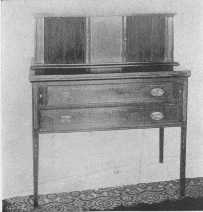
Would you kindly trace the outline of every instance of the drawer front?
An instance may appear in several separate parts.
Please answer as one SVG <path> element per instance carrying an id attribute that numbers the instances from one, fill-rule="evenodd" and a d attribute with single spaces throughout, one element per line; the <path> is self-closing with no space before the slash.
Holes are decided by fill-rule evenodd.
<path id="1" fill-rule="evenodd" d="M 180 117 L 179 116 L 178 110 L 176 105 L 169 104 L 167 105 L 149 104 L 149 105 L 117 107 L 90 108 L 75 109 L 47 110 L 40 110 L 40 131 L 50 132 L 63 131 L 72 131 L 106 129 L 133 128 L 135 128 L 138 126 L 144 126 L 144 127 L 161 125 L 171 123 L 175 123 L 179 122 Z"/>
<path id="2" fill-rule="evenodd" d="M 150 82 L 128 83 L 114 84 L 103 84 L 91 85 L 87 85 L 57 86 L 48 86 L 41 89 L 42 93 L 40 102 L 41 106 L 66 107 L 72 107 L 94 105 L 110 105 L 131 103 L 152 102 L 169 102 L 173 103 L 177 101 L 178 94 L 178 88 L 174 82 L 155 82 Z"/>

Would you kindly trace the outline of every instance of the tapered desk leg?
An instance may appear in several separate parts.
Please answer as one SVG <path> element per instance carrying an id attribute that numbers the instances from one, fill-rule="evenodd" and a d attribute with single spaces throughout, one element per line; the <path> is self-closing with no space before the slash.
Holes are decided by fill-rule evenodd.
<path id="1" fill-rule="evenodd" d="M 162 163 L 163 163 L 163 159 L 164 145 L 164 128 L 162 127 L 160 128 L 159 129 L 159 162 Z"/>
<path id="2" fill-rule="evenodd" d="M 180 196 L 183 197 L 185 196 L 185 175 L 186 159 L 186 138 L 187 130 L 187 126 L 186 124 L 182 126 L 181 127 L 181 143 L 180 160 Z"/>
<path id="3" fill-rule="evenodd" d="M 39 135 L 37 131 L 38 130 L 33 130 L 33 176 L 34 192 L 34 208 L 38 207 L 38 171 L 39 155 Z"/>

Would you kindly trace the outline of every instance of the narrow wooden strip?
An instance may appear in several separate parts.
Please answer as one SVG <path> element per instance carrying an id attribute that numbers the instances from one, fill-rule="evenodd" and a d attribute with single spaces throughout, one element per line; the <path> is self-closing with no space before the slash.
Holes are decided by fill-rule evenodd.
<path id="1" fill-rule="evenodd" d="M 163 163 L 163 159 L 164 147 L 164 128 L 162 127 L 160 128 L 159 129 L 159 162 L 162 163 Z"/>
<path id="2" fill-rule="evenodd" d="M 35 17 L 84 17 L 84 15 L 78 15 L 72 14 L 65 12 L 67 13 L 63 13 L 51 12 L 53 13 L 49 12 L 51 13 L 39 13 L 35 14 Z M 174 16 L 177 14 L 175 13 L 128 13 L 128 16 L 148 16 L 159 15 L 170 16 Z M 113 15 L 114 16 L 121 16 L 119 15 Z M 111 16 L 108 17 L 112 17 L 112 14 Z"/>
<path id="3" fill-rule="evenodd" d="M 33 131 L 33 136 L 32 134 L 33 138 L 33 178 L 34 194 L 34 208 L 38 207 L 38 172 L 39 166 L 38 168 L 39 158 L 39 136 L 38 131 L 34 130 Z"/>
<path id="4" fill-rule="evenodd" d="M 186 172 L 185 174 L 186 164 L 186 141 L 187 129 L 187 125 L 185 124 L 184 123 L 182 127 L 181 125 L 181 144 L 180 161 L 180 197 L 184 197 L 185 195 L 185 178 Z"/>
<path id="5" fill-rule="evenodd" d="M 188 79 L 185 79 L 183 85 L 183 92 L 182 96 L 183 94 L 182 98 L 183 110 L 183 115 L 182 113 L 183 117 L 183 121 L 186 122 L 187 122 L 187 107 L 188 99 L 187 101 L 188 97 Z"/>
<path id="6" fill-rule="evenodd" d="M 160 103 L 165 104 L 176 105 L 176 100 L 174 99 L 169 101 L 165 101 L 165 102 L 160 100 L 154 101 L 150 101 L 150 100 L 142 102 L 144 101 L 141 101 L 129 100 L 125 103 L 115 102 L 110 103 L 108 102 L 104 102 L 101 104 L 97 103 L 83 104 L 84 105 L 76 104 L 71 104 L 59 106 L 40 106 L 40 109 L 47 110 L 64 109 L 73 109 L 88 108 L 92 108 L 109 107 L 113 107 L 128 106 L 132 106 L 139 107 L 140 104 L 144 104 L 143 105 L 150 103 L 154 104 L 155 103 Z M 47 99 L 44 100 L 47 101 Z"/>
<path id="7" fill-rule="evenodd" d="M 185 174 L 186 164 L 186 145 L 187 127 L 187 107 L 188 89 L 188 79 L 185 79 L 184 82 L 183 86 L 182 101 L 183 113 L 182 111 L 183 124 L 181 128 L 181 141 L 180 164 L 180 196 L 183 197 L 185 196 L 185 178 L 186 172 Z"/>
<path id="8" fill-rule="evenodd" d="M 58 133 L 64 133 L 79 132 L 83 132 L 100 131 L 108 131 L 121 130 L 138 129 L 145 129 L 152 128 L 169 127 L 179 127 L 181 126 L 181 122 L 174 122 L 176 123 L 170 122 L 172 123 L 166 123 L 150 124 L 149 126 L 149 124 L 142 126 L 144 125 L 138 125 L 130 127 L 120 127 L 104 128 L 100 128 L 84 129 L 79 129 L 79 128 L 75 130 L 58 130 L 50 131 L 40 130 L 39 133 L 41 134 Z"/>
<path id="9" fill-rule="evenodd" d="M 33 83 L 32 86 L 32 110 L 33 116 L 32 114 L 33 125 L 33 129 L 37 130 L 39 127 L 38 112 L 38 100 L 39 96 L 37 84 L 35 83 Z"/>
<path id="10" fill-rule="evenodd" d="M 92 79 L 99 80 L 119 79 L 127 79 L 134 78 L 132 79 L 145 78 L 151 78 L 174 77 L 189 77 L 190 75 L 190 71 L 171 71 L 169 72 L 147 72 L 127 73 L 121 73 L 101 74 L 91 74 L 71 75 L 38 75 L 30 76 L 30 81 L 34 82 L 35 81 L 56 81 L 60 80 L 64 81 L 81 80 L 94 80 Z"/>
<path id="11" fill-rule="evenodd" d="M 169 50 L 168 52 L 169 44 L 169 38 L 170 40 L 169 35 L 169 28 L 168 30 L 169 26 L 168 21 L 168 17 L 165 17 L 165 43 L 164 48 L 165 46 L 164 57 L 164 58 L 165 63 L 168 59 L 169 57 Z"/>
<path id="12" fill-rule="evenodd" d="M 171 35 L 169 35 L 171 38 L 169 45 L 171 46 L 171 49 L 169 53 L 173 61 L 174 59 L 173 60 L 174 56 L 174 21 L 173 17 L 170 17 L 169 20 L 169 27 L 170 31 L 169 34 Z"/>
<path id="13" fill-rule="evenodd" d="M 65 69 L 72 68 L 70 69 L 77 68 L 90 68 L 105 67 L 112 68 L 119 67 L 117 68 L 126 67 L 137 67 L 154 66 L 177 66 L 180 64 L 176 62 L 128 62 L 126 63 L 111 63 L 93 64 L 56 64 L 33 64 L 31 67 L 32 70 L 41 69 L 50 69 L 54 68 L 58 69 L 61 68 Z"/>
<path id="14" fill-rule="evenodd" d="M 38 132 L 39 126 L 39 110 L 38 106 L 39 96 L 38 87 L 37 83 L 33 83 L 32 86 L 32 113 L 33 111 L 32 118 L 33 122 L 32 127 L 32 131 L 33 149 L 33 186 L 34 202 L 34 206 L 35 208 L 38 207 L 38 164 L 39 138 Z"/>
<path id="15" fill-rule="evenodd" d="M 126 61 L 126 56 L 127 58 L 126 51 L 126 43 L 127 39 L 126 34 L 126 16 L 122 16 L 122 62 L 125 63 Z"/>
<path id="16" fill-rule="evenodd" d="M 91 25 L 90 21 L 90 17 L 87 17 L 86 20 L 86 64 L 92 63 L 91 62 L 90 54 L 91 48 L 91 34 L 90 23 Z"/>

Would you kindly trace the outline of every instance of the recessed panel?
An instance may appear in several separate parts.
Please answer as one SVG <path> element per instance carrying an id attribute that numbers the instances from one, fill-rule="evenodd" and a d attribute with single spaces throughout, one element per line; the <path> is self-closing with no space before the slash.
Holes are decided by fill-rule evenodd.
<path id="1" fill-rule="evenodd" d="M 126 36 L 127 40 L 126 45 L 126 58 L 128 62 L 141 62 L 150 61 L 151 59 L 151 36 L 152 26 L 151 28 L 152 21 L 151 16 L 131 16 L 126 18 Z"/>
<path id="2" fill-rule="evenodd" d="M 44 57 L 45 63 L 52 64 L 76 64 L 85 62 L 85 58 L 86 38 L 85 25 L 86 19 L 82 17 L 45 17 L 44 22 Z"/>
<path id="3" fill-rule="evenodd" d="M 111 63 L 122 62 L 122 17 L 91 17 L 90 22 L 90 59 L 91 63 Z"/>
<path id="4" fill-rule="evenodd" d="M 139 15 L 135 16 L 131 16 L 127 17 L 126 26 L 126 36 L 127 40 L 126 47 L 126 58 L 128 62 L 162 62 L 167 61 L 166 54 L 165 52 L 169 50 L 166 49 L 166 43 L 165 39 L 168 37 L 167 33 L 168 29 L 166 29 L 165 24 L 167 16 L 162 15 Z"/>

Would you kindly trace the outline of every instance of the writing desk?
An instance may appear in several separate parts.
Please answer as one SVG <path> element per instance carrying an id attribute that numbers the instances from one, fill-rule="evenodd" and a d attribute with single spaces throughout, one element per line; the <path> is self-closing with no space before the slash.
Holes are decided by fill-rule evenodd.
<path id="1" fill-rule="evenodd" d="M 164 127 L 181 127 L 180 175 L 180 195 L 184 197 L 185 189 L 185 167 L 186 145 L 187 111 L 187 93 L 189 71 L 174 71 L 173 67 L 178 65 L 173 58 L 174 43 L 173 32 L 173 13 L 157 13 L 155 14 L 135 14 L 124 16 L 113 16 L 99 17 L 95 16 L 69 17 L 67 15 L 41 14 L 36 15 L 35 48 L 35 57 L 30 73 L 30 79 L 32 83 L 33 115 L 33 140 L 34 206 L 38 207 L 38 167 L 39 133 L 47 133 L 104 130 L 130 129 L 143 128 L 159 128 L 159 142 L 160 146 L 159 157 L 159 162 L 163 163 Z"/>
<path id="2" fill-rule="evenodd" d="M 186 150 L 187 109 L 187 95 L 189 71 L 142 72 L 128 73 L 79 74 L 61 75 L 37 75 L 32 69 L 30 77 L 32 84 L 33 116 L 33 146 L 34 190 L 34 206 L 38 207 L 38 172 L 39 138 L 40 133 L 72 132 L 79 131 L 110 130 L 125 129 L 148 128 L 159 128 L 159 137 L 160 149 L 159 162 L 163 163 L 164 131 L 164 127 L 181 127 L 180 172 L 180 195 L 184 197 L 185 189 L 185 172 Z M 35 71 L 41 68 L 39 66 L 32 67 Z"/>

